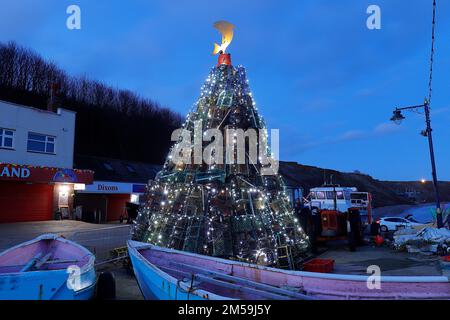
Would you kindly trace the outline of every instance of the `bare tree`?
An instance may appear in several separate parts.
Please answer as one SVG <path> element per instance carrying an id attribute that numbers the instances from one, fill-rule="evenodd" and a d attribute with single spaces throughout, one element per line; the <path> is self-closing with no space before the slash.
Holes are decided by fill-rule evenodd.
<path id="1" fill-rule="evenodd" d="M 60 87 L 59 100 L 63 107 L 77 112 L 77 126 L 75 152 L 82 154 L 88 154 L 159 163 L 162 162 L 170 146 L 170 133 L 181 124 L 182 117 L 168 108 L 163 108 L 156 102 L 150 99 L 144 98 L 131 91 L 112 87 L 98 81 L 92 80 L 85 76 L 70 76 L 53 62 L 46 61 L 33 51 L 19 46 L 13 42 L 4 44 L 0 42 L 0 99 L 6 100 L 45 109 L 50 93 L 50 87 L 56 83 Z"/>

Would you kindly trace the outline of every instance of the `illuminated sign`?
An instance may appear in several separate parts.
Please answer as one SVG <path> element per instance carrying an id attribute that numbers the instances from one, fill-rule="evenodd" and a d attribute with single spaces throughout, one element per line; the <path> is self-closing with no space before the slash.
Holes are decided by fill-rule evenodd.
<path id="1" fill-rule="evenodd" d="M 89 170 L 65 169 L 60 168 L 31 166 L 24 165 L 0 164 L 0 180 L 13 181 L 18 181 L 42 183 L 50 183 L 54 182 L 63 183 L 70 183 L 91 184 L 93 181 L 93 176 L 94 172 Z"/>

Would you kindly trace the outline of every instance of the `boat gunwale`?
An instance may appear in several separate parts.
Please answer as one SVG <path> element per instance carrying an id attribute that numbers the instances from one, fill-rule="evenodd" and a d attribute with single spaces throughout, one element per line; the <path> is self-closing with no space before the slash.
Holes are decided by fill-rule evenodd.
<path id="1" fill-rule="evenodd" d="M 237 265 L 254 269 L 263 270 L 285 274 L 300 276 L 308 278 L 317 278 L 333 280 L 352 281 L 366 282 L 371 275 L 357 275 L 335 274 L 318 273 L 314 272 L 278 269 L 270 267 L 266 267 L 249 263 L 208 256 L 194 253 L 156 246 L 156 245 L 129 240 L 128 242 L 132 244 L 132 247 L 137 250 L 148 249 L 173 254 L 180 254 L 218 262 L 230 265 Z M 445 276 L 381 276 L 380 281 L 387 283 L 449 283 L 450 279 Z"/>
<path id="2" fill-rule="evenodd" d="M 86 248 L 77 243 L 52 233 L 48 233 L 39 236 L 33 239 L 18 244 L 1 252 L 0 253 L 0 257 L 17 249 L 23 247 L 36 243 L 43 240 L 52 240 L 59 241 L 66 244 L 72 245 L 78 248 L 87 254 L 84 256 L 89 256 L 89 260 L 85 264 L 80 267 L 80 275 L 90 272 L 95 266 L 95 255 L 90 251 Z M 27 271 L 26 274 L 35 274 L 41 272 L 54 272 L 52 273 L 61 272 L 67 272 L 67 267 L 62 269 L 48 270 L 37 270 Z M 0 277 L 18 275 L 23 275 L 23 272 L 17 271 L 19 272 L 0 273 Z"/>
<path id="3" fill-rule="evenodd" d="M 182 289 L 188 293 L 195 295 L 201 298 L 205 299 L 206 294 L 208 300 L 231 300 L 233 299 L 225 296 L 218 295 L 214 293 L 201 289 L 195 289 L 189 292 L 189 287 L 185 283 L 170 275 L 169 273 L 165 272 L 155 265 L 146 259 L 139 251 L 142 248 L 138 245 L 137 247 L 133 244 L 140 244 L 140 243 L 132 240 L 128 240 L 127 243 L 128 250 L 133 252 L 129 252 L 130 256 L 132 254 L 155 272 L 162 278 L 167 281 Z"/>

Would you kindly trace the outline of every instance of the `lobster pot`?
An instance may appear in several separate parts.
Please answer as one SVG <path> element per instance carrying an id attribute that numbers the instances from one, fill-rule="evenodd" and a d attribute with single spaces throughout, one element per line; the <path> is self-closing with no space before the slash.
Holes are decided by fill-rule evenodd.
<path id="1" fill-rule="evenodd" d="M 201 116 L 202 116 L 203 119 L 206 119 L 207 117 L 209 106 L 211 103 L 211 99 L 208 97 L 203 97 L 198 100 L 198 107 L 196 113 Z"/>
<path id="2" fill-rule="evenodd" d="M 267 175 L 263 177 L 264 181 L 264 182 L 268 190 L 273 192 L 274 191 L 279 191 L 278 186 L 278 182 L 276 176 L 271 175 Z"/>
<path id="3" fill-rule="evenodd" d="M 271 225 L 271 222 L 270 215 L 266 214 L 262 215 L 260 215 L 260 219 L 259 220 L 263 226 L 267 227 Z"/>
<path id="4" fill-rule="evenodd" d="M 186 196 L 186 201 L 184 207 L 184 214 L 190 217 L 196 216 L 197 215 L 203 211 L 203 207 L 202 198 L 198 196 L 198 191 L 196 190 L 190 193 L 190 194 Z"/>
<path id="5" fill-rule="evenodd" d="M 185 239 L 184 244 L 182 249 L 185 251 L 193 252 L 197 252 L 199 251 L 198 248 L 199 245 L 197 240 L 186 240 Z"/>
<path id="6" fill-rule="evenodd" d="M 260 197 L 257 197 L 253 199 L 253 205 L 257 210 L 261 210 L 265 209 L 266 205 L 266 200 L 264 198 Z"/>
<path id="7" fill-rule="evenodd" d="M 233 256 L 233 252 L 232 243 L 230 229 L 230 218 L 223 218 L 222 222 L 216 221 L 212 224 L 214 229 L 212 232 L 213 237 L 212 248 L 213 252 L 213 256 L 220 257 Z"/>
<path id="8" fill-rule="evenodd" d="M 232 256 L 233 254 L 231 242 L 228 241 L 228 242 L 223 239 L 225 238 L 219 238 L 218 240 L 214 241 L 213 246 L 213 253 L 212 255 L 216 257 L 221 257 Z"/>
<path id="9" fill-rule="evenodd" d="M 286 206 L 283 200 L 278 199 L 273 201 L 270 204 L 270 206 L 273 212 L 284 212 L 286 210 Z"/>
<path id="10" fill-rule="evenodd" d="M 225 166 L 222 160 L 222 164 L 212 163 L 214 164 L 208 165 L 207 170 L 211 172 L 214 171 L 221 171 L 225 176 Z"/>
<path id="11" fill-rule="evenodd" d="M 193 183 L 194 182 L 195 174 L 191 172 L 187 171 L 189 172 L 186 172 L 184 182 L 185 184 L 189 184 L 189 185 Z"/>
<path id="12" fill-rule="evenodd" d="M 186 193 L 183 191 L 181 191 L 176 198 L 172 206 L 172 212 L 177 213 L 182 212 L 184 203 L 186 197 Z"/>
<path id="13" fill-rule="evenodd" d="M 186 217 L 181 217 L 181 219 L 177 219 L 172 227 L 172 238 L 170 244 L 171 247 L 177 249 L 182 249 L 186 235 L 186 232 L 188 220 Z"/>
<path id="14" fill-rule="evenodd" d="M 197 212 L 199 211 L 198 204 L 194 202 L 188 200 L 186 205 L 184 207 L 184 211 L 185 215 L 189 216 L 190 217 L 196 216 Z"/>
<path id="15" fill-rule="evenodd" d="M 227 217 L 231 215 L 232 213 L 232 208 L 233 204 L 230 198 L 228 198 L 219 194 L 212 198 L 211 199 L 210 204 L 211 208 L 211 212 L 213 212 L 217 214 L 221 214 L 222 216 Z"/>
<path id="16" fill-rule="evenodd" d="M 237 141 L 237 136 L 235 137 L 233 132 L 237 131 L 237 126 L 226 125 L 224 129 L 224 145 L 225 147 L 224 152 L 224 156 L 226 160 L 225 162 L 227 163 L 227 157 L 228 153 L 226 152 L 231 152 L 232 150 L 234 157 L 234 163 L 237 163 L 237 154 L 238 156 L 237 149 L 237 145 L 238 139 Z M 234 139 L 236 139 L 236 143 L 235 144 Z M 244 142 L 244 147 L 245 145 L 245 140 Z"/>
<path id="17" fill-rule="evenodd" d="M 173 178 L 173 183 L 181 183 L 185 182 L 186 176 L 186 172 L 184 171 L 180 171 L 176 173 Z"/>
<path id="18" fill-rule="evenodd" d="M 233 216 L 233 232 L 239 233 L 242 232 L 248 232 L 253 231 L 255 227 L 253 223 L 253 219 L 245 215 L 241 215 L 243 216 Z"/>
<path id="19" fill-rule="evenodd" d="M 247 175 L 248 173 L 248 168 L 246 164 L 232 164 L 228 166 L 229 168 L 229 174 L 240 175 Z"/>
<path id="20" fill-rule="evenodd" d="M 216 106 L 211 106 L 208 111 L 206 121 L 206 126 L 210 128 L 212 127 L 216 127 L 221 123 L 224 116 L 224 114 L 225 110 Z"/>
<path id="21" fill-rule="evenodd" d="M 236 201 L 235 202 L 235 212 L 237 216 L 243 216 L 248 214 L 248 212 L 251 212 L 251 208 L 250 210 L 248 200 L 244 199 L 240 199 Z"/>
<path id="22" fill-rule="evenodd" d="M 224 110 L 231 107 L 233 102 L 233 91 L 229 90 L 224 90 L 220 92 L 217 101 L 217 105 L 221 107 L 222 110 Z"/>
<path id="23" fill-rule="evenodd" d="M 159 177 L 159 181 L 166 183 L 166 184 L 179 183 L 184 181 L 184 175 L 185 175 L 184 171 L 176 171 L 174 173 L 162 176 Z"/>
<path id="24" fill-rule="evenodd" d="M 150 231 L 150 236 L 143 240 L 153 244 L 188 251 L 264 265 L 275 265 L 292 269 L 299 268 L 303 256 L 308 254 L 307 247 L 303 246 L 305 250 L 295 250 L 294 254 L 279 254 L 290 263 L 277 263 L 277 246 L 285 248 L 298 247 L 307 241 L 290 205 L 281 176 L 276 173 L 268 178 L 262 168 L 276 169 L 270 162 L 264 164 L 258 161 L 258 148 L 265 143 L 269 135 L 264 135 L 262 141 L 258 141 L 261 129 L 266 130 L 265 123 L 258 113 L 250 91 L 244 67 L 218 63 L 212 70 L 202 87 L 200 96 L 181 128 L 194 133 L 193 142 L 201 142 L 201 161 L 194 162 L 194 157 L 200 149 L 197 145 L 186 159 L 180 158 L 183 163 L 177 163 L 179 158 L 173 152 L 182 151 L 177 149 L 185 144 L 182 136 L 173 145 L 170 155 L 156 179 L 159 190 L 156 197 L 155 207 L 147 206 L 141 211 L 149 210 L 149 214 L 142 214 L 139 223 Z M 132 239 L 141 240 L 143 227 L 137 227 Z M 218 153 L 221 137 L 215 138 L 220 131 L 223 138 L 223 154 Z M 205 133 L 213 132 L 207 130 L 215 130 L 209 142 Z M 268 145 L 262 152 L 266 155 L 270 152 Z M 154 224 L 148 224 L 146 219 L 157 220 Z M 174 216 L 176 219 L 165 219 L 165 216 Z M 192 141 L 186 147 L 192 146 Z"/>
<path id="25" fill-rule="evenodd" d="M 185 163 L 184 163 L 181 161 L 175 164 L 175 170 L 180 171 L 184 170 L 185 168 Z"/>

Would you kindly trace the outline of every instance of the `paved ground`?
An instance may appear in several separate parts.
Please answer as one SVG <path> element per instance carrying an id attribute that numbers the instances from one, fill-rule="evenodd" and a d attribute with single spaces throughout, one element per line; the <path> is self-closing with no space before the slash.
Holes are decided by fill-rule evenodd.
<path id="1" fill-rule="evenodd" d="M 79 221 L 67 220 L 56 221 L 55 219 L 50 221 L 30 222 L 0 224 L 0 252 L 12 246 L 28 240 L 30 240 L 42 234 L 48 233 L 52 233 L 64 235 L 66 238 L 70 238 L 75 232 L 109 228 L 119 224 L 93 224 Z"/>
<path id="2" fill-rule="evenodd" d="M 319 255 L 318 258 L 331 259 L 335 259 L 335 266 L 334 273 L 355 274 L 367 275 L 367 267 L 371 265 L 377 265 L 381 268 L 382 275 L 389 276 L 441 276 L 442 272 L 439 263 L 438 257 L 434 256 L 427 256 L 419 254 L 412 254 L 405 252 L 399 252 L 387 247 L 374 247 L 369 245 L 357 247 L 356 252 L 350 252 L 345 244 L 341 242 L 329 243 L 329 249 L 325 252 Z"/>
<path id="3" fill-rule="evenodd" d="M 386 246 L 376 247 L 369 245 L 358 247 L 356 252 L 350 252 L 345 242 L 341 241 L 329 242 L 327 250 L 318 256 L 318 258 L 335 259 L 335 266 L 334 273 L 355 274 L 366 274 L 367 267 L 371 265 L 378 265 L 381 269 L 383 275 L 390 276 L 425 276 L 442 275 L 438 257 L 434 256 L 428 256 L 421 254 L 413 254 L 405 252 L 398 252 Z M 430 203 L 418 205 L 401 205 L 376 208 L 374 211 L 374 217 L 389 216 L 404 216 L 408 213 L 427 211 L 435 205 Z M 444 204 L 448 207 L 448 203 Z"/>
<path id="4" fill-rule="evenodd" d="M 142 300 L 144 299 L 134 276 L 133 271 L 123 265 L 121 261 L 116 263 L 109 263 L 98 267 L 97 270 L 98 273 L 103 272 L 113 272 L 116 284 L 116 300 Z"/>

